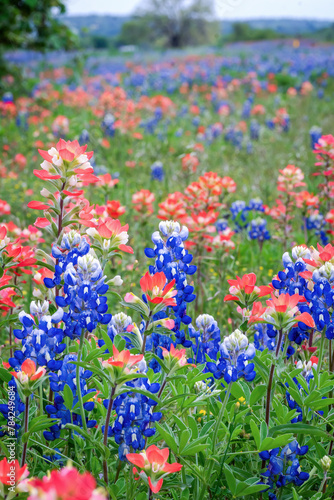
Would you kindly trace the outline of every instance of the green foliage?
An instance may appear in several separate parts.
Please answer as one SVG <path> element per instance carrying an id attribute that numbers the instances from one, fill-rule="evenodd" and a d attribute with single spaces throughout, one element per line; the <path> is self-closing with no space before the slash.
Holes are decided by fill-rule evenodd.
<path id="1" fill-rule="evenodd" d="M 120 36 L 120 42 L 126 44 L 144 45 L 177 48 L 192 45 L 192 46 L 209 44 L 214 42 L 218 35 L 218 24 L 214 21 L 213 8 L 213 2 L 210 0 L 192 0 L 192 2 L 188 2 L 184 0 L 171 0 L 169 3 L 164 0 L 148 0 L 139 9 L 135 17 L 124 24 Z"/>
<path id="2" fill-rule="evenodd" d="M 4 61 L 3 57 L 4 51 L 8 50 L 23 49 L 31 49 L 41 51 L 49 50 L 70 49 L 75 47 L 76 43 L 76 39 L 71 30 L 66 26 L 59 23 L 56 17 L 56 12 L 61 13 L 65 13 L 65 4 L 60 0 L 2 0 L 0 11 L 0 76 L 8 71 L 7 65 Z"/>

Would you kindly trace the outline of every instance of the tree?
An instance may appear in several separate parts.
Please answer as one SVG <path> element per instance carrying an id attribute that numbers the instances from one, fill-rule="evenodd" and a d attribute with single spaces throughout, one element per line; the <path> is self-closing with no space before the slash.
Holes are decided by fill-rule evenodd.
<path id="1" fill-rule="evenodd" d="M 57 15 L 65 12 L 65 6 L 62 0 L 1 0 L 0 17 L 0 74 L 6 71 L 7 69 L 3 58 L 5 51 L 19 49 L 32 49 L 41 51 L 65 48 L 67 49 L 75 47 L 75 36 L 68 27 L 61 24 L 57 19 Z"/>
<path id="2" fill-rule="evenodd" d="M 210 43 L 217 32 L 217 25 L 214 21 L 214 11 L 213 0 L 147 0 L 143 7 L 139 7 L 133 20 L 123 26 L 121 39 L 125 38 L 125 34 L 130 32 L 134 27 L 144 36 L 137 42 L 153 42 L 157 40 L 163 40 L 163 44 L 168 47 L 177 48 L 189 45 L 198 45 Z M 130 22 L 132 26 L 127 26 Z"/>

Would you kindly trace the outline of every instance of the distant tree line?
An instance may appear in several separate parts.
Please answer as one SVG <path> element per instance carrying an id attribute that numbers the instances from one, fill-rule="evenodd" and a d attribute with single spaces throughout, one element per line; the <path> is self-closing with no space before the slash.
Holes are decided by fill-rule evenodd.
<path id="1" fill-rule="evenodd" d="M 177 48 L 215 43 L 220 34 L 219 31 L 219 23 L 215 20 L 213 0 L 194 0 L 190 1 L 184 0 L 146 0 L 145 4 L 138 8 L 132 19 L 123 25 L 119 40 L 120 43 L 164 47 Z"/>

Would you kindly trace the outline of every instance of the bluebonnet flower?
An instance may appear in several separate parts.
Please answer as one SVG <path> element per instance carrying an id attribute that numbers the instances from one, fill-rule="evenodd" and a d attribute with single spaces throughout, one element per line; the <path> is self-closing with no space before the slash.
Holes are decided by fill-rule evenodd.
<path id="1" fill-rule="evenodd" d="M 232 334 L 225 338 L 219 347 L 219 356 L 217 362 L 207 362 L 206 366 L 216 379 L 224 378 L 224 381 L 228 384 L 242 377 L 249 381 L 253 381 L 256 375 L 254 363 L 248 363 L 255 357 L 255 348 L 253 344 L 249 344 L 248 338 L 239 330 L 235 330 Z"/>
<path id="2" fill-rule="evenodd" d="M 258 198 L 252 198 L 249 202 L 248 206 L 248 210 L 258 211 L 260 212 L 264 212 L 264 207 L 263 202 L 260 198 L 256 197 Z"/>
<path id="3" fill-rule="evenodd" d="M 287 252 L 283 256 L 283 263 L 286 267 L 285 271 L 278 273 L 277 279 L 273 280 L 272 285 L 283 293 L 287 292 L 291 295 L 297 291 L 299 294 L 304 296 L 307 302 L 299 307 L 301 312 L 308 312 L 313 318 L 317 330 L 324 333 L 328 339 L 334 339 L 334 325 L 332 321 L 332 307 L 334 303 L 334 292 L 332 288 L 334 280 L 334 266 L 330 262 L 326 262 L 312 273 L 313 289 L 308 289 L 306 279 L 299 274 L 306 270 L 306 265 L 302 258 L 310 259 L 311 255 L 309 250 L 302 247 L 295 247 L 292 251 L 292 256 L 296 259 L 295 264 Z M 308 338 L 307 327 L 301 323 L 298 323 L 298 329 L 292 329 L 289 334 L 289 339 L 294 341 L 299 344 L 306 338 Z"/>
<path id="4" fill-rule="evenodd" d="M 290 117 L 288 115 L 284 115 L 282 118 L 281 124 L 283 132 L 288 132 L 290 129 Z"/>
<path id="5" fill-rule="evenodd" d="M 25 406 L 20 397 L 17 388 L 16 381 L 14 377 L 8 382 L 8 396 L 10 399 L 10 403 L 8 400 L 4 403 L 0 403 L 0 412 L 3 416 L 7 422 L 3 429 L 0 428 L 0 437 L 7 435 L 9 428 L 13 429 L 16 435 L 20 428 L 21 427 L 19 423 L 20 419 L 20 415 L 24 412 Z"/>
<path id="6" fill-rule="evenodd" d="M 53 279 L 45 277 L 44 282 L 47 287 L 51 288 L 61 283 L 61 277 L 63 277 L 64 283 L 62 296 L 57 296 L 55 300 L 58 306 L 62 308 L 68 307 L 68 311 L 63 314 L 63 321 L 65 325 L 64 334 L 69 337 L 80 336 L 84 328 L 91 332 L 96 328 L 98 323 L 107 324 L 111 319 L 111 315 L 107 313 L 108 308 L 107 303 L 107 299 L 104 295 L 109 289 L 108 285 L 104 283 L 105 279 L 100 263 L 90 252 L 90 247 L 85 238 L 73 231 L 63 236 L 60 248 L 55 246 L 52 249 L 52 255 L 56 258 L 58 262 L 55 267 L 55 274 Z"/>
<path id="7" fill-rule="evenodd" d="M 205 355 L 207 355 L 212 359 L 216 359 L 221 339 L 220 330 L 215 319 L 211 315 L 203 314 L 196 318 L 196 330 L 192 324 L 189 325 L 189 333 L 190 337 L 195 339 L 195 343 L 192 343 L 193 355 L 190 359 L 192 363 L 205 363 L 206 359 Z"/>
<path id="8" fill-rule="evenodd" d="M 251 154 L 253 151 L 253 146 L 251 142 L 248 142 L 246 146 L 246 149 L 247 153 Z"/>
<path id="9" fill-rule="evenodd" d="M 73 394 L 73 409 L 78 402 L 76 372 L 76 366 L 73 362 L 77 361 L 77 354 L 69 354 L 64 357 L 62 366 L 58 373 L 50 373 L 50 387 L 55 393 L 53 404 L 46 405 L 45 410 L 52 418 L 60 419 L 60 422 L 51 426 L 48 430 L 43 433 L 45 440 L 52 441 L 60 437 L 62 428 L 68 423 L 72 423 L 81 427 L 82 423 L 81 415 L 75 412 L 71 413 L 64 403 L 64 400 L 60 392 L 64 390 L 65 385 L 69 386 Z M 92 372 L 81 367 L 80 366 L 79 373 L 80 385 L 82 397 L 91 392 L 95 392 L 94 389 L 87 389 L 87 379 L 91 377 Z M 89 412 L 93 410 L 95 405 L 93 401 L 87 401 L 84 405 L 84 409 Z M 90 420 L 86 417 L 87 428 L 96 426 L 96 420 Z"/>
<path id="10" fill-rule="evenodd" d="M 242 200 L 237 200 L 239 201 L 236 201 L 231 204 L 230 211 L 232 215 L 232 220 L 236 222 L 237 228 L 239 230 L 247 226 L 248 222 L 247 219 L 248 215 L 246 202 Z"/>
<path id="11" fill-rule="evenodd" d="M 164 172 L 163 165 L 161 161 L 155 161 L 151 166 L 151 176 L 152 180 L 156 180 L 160 182 L 163 181 L 164 177 Z"/>
<path id="12" fill-rule="evenodd" d="M 302 472 L 297 456 L 302 456 L 306 454 L 308 450 L 308 446 L 299 446 L 298 442 L 295 440 L 282 448 L 281 453 L 279 448 L 277 448 L 259 453 L 260 458 L 265 461 L 269 460 L 266 471 L 262 475 L 262 479 L 260 483 L 269 487 L 269 495 L 270 500 L 277 500 L 276 490 L 290 483 L 300 486 L 309 479 L 309 474 L 306 472 Z"/>
<path id="13" fill-rule="evenodd" d="M 16 123 L 17 127 L 27 130 L 29 126 L 28 124 L 27 117 L 28 119 L 28 114 L 29 113 L 20 111 L 17 116 L 16 119 Z"/>
<path id="14" fill-rule="evenodd" d="M 112 317 L 108 325 L 107 333 L 113 343 L 116 335 L 121 335 L 127 342 L 127 348 L 133 347 L 130 340 L 126 337 L 127 329 L 133 322 L 131 317 L 122 312 L 112 315 Z M 99 339 L 98 342 L 99 348 L 106 344 L 103 339 Z M 107 349 L 105 352 L 109 352 Z"/>
<path id="15" fill-rule="evenodd" d="M 57 359 L 57 355 L 62 353 L 67 345 L 63 343 L 64 333 L 62 329 L 55 326 L 62 320 L 64 313 L 60 307 L 53 315 L 47 314 L 49 310 L 49 303 L 45 300 L 43 303 L 37 302 L 32 302 L 30 307 L 31 315 L 29 315 L 22 310 L 19 314 L 19 320 L 22 325 L 22 330 L 15 329 L 13 333 L 17 339 L 22 340 L 22 349 L 14 351 L 14 357 L 9 359 L 9 363 L 13 368 L 20 367 L 25 359 L 32 359 L 37 366 L 45 366 L 52 371 L 56 371 L 60 369 L 62 363 L 61 359 Z M 33 320 L 32 316 L 36 316 L 37 325 Z"/>
<path id="16" fill-rule="evenodd" d="M 235 231 L 238 232 L 248 227 L 250 222 L 250 216 L 251 212 L 264 212 L 264 208 L 262 200 L 259 198 L 255 198 L 250 200 L 248 206 L 245 201 L 241 200 L 236 201 L 231 204 L 230 210 L 232 217 L 233 222 L 234 220 L 235 226 Z"/>
<path id="17" fill-rule="evenodd" d="M 10 92 L 6 92 L 3 94 L 2 101 L 4 103 L 13 103 L 14 101 L 13 94 Z"/>
<path id="18" fill-rule="evenodd" d="M 315 236 L 320 236 L 321 242 L 324 246 L 325 245 L 329 242 L 329 239 L 326 233 L 325 226 L 326 228 L 327 223 L 324 216 L 319 212 L 315 211 L 314 213 L 305 218 L 305 222 L 307 230 L 310 231 L 314 231 Z"/>
<path id="19" fill-rule="evenodd" d="M 83 129 L 80 135 L 79 139 L 79 143 L 82 144 L 87 144 L 89 142 L 90 138 L 89 132 L 85 129 Z"/>
<path id="20" fill-rule="evenodd" d="M 330 339 L 334 339 L 334 325 L 332 319 L 332 307 L 334 303 L 334 292 L 332 288 L 334 277 L 334 266 L 329 262 L 325 262 L 322 266 L 310 273 L 310 278 L 312 278 L 313 285 L 312 289 L 308 289 L 306 278 L 300 275 L 306 271 L 306 265 L 303 259 L 310 260 L 311 256 L 310 251 L 304 247 L 295 247 L 292 251 L 292 256 L 295 260 L 295 263 L 287 252 L 283 256 L 283 263 L 285 270 L 278 273 L 277 277 L 273 279 L 272 284 L 280 293 L 287 293 L 290 295 L 298 294 L 305 297 L 306 302 L 299 305 L 300 312 L 305 312 L 310 314 L 314 321 L 316 329 Z M 299 322 L 297 327 L 292 328 L 289 332 L 289 340 L 295 342 L 299 345 L 309 337 L 309 328 L 304 324 Z"/>
<path id="21" fill-rule="evenodd" d="M 241 150 L 242 146 L 243 136 L 243 132 L 232 127 L 228 128 L 226 133 L 224 137 L 227 142 L 231 142 L 232 145 L 234 145 L 236 149 Z"/>
<path id="22" fill-rule="evenodd" d="M 150 275 L 163 271 L 168 281 L 175 279 L 175 287 L 177 291 L 175 298 L 177 305 L 172 308 L 174 314 L 175 326 L 173 330 L 176 336 L 177 342 L 181 343 L 187 347 L 185 343 L 185 335 L 180 330 L 181 323 L 188 325 L 192 321 L 186 312 L 187 304 L 191 302 L 196 298 L 193 286 L 189 285 L 187 281 L 187 275 L 193 275 L 196 271 L 197 267 L 191 264 L 193 257 L 184 246 L 184 242 L 188 237 L 189 231 L 184 225 L 181 230 L 179 223 L 172 221 L 163 221 L 159 223 L 159 231 L 154 232 L 152 236 L 152 240 L 155 245 L 154 249 L 148 248 L 145 249 L 145 255 L 149 258 L 155 258 L 155 266 L 150 265 L 149 268 Z"/>
<path id="23" fill-rule="evenodd" d="M 318 142 L 322 135 L 322 130 L 321 128 L 317 126 L 312 126 L 309 132 L 310 135 L 311 147 L 313 151 L 315 148 L 315 146 Z"/>
<path id="24" fill-rule="evenodd" d="M 266 122 L 266 126 L 271 130 L 275 128 L 275 122 L 271 119 L 267 119 Z"/>
<path id="25" fill-rule="evenodd" d="M 250 126 L 250 136 L 251 140 L 258 140 L 260 136 L 260 127 L 259 123 L 255 120 L 252 120 Z"/>
<path id="26" fill-rule="evenodd" d="M 147 378 L 139 378 L 125 384 L 130 390 L 130 392 L 124 393 L 116 397 L 112 407 L 116 412 L 116 419 L 108 430 L 108 436 L 115 436 L 115 442 L 120 445 L 118 451 L 120 460 L 124 461 L 126 458 L 126 454 L 134 450 L 140 450 L 144 449 L 146 443 L 146 439 L 154 435 L 156 431 L 153 425 L 162 418 L 162 413 L 152 411 L 157 404 L 157 402 L 149 397 L 135 392 L 131 392 L 131 387 L 151 392 L 153 394 L 158 393 L 161 384 L 157 383 L 150 384 Z M 142 372 L 146 370 L 146 363 L 144 362 L 145 366 L 139 367 Z M 109 400 L 105 400 L 103 404 L 107 408 L 109 404 Z M 101 430 L 104 432 L 104 425 Z"/>
<path id="27" fill-rule="evenodd" d="M 297 293 L 303 295 L 307 283 L 304 277 L 299 275 L 306 270 L 306 265 L 302 258 L 310 259 L 310 251 L 304 247 L 295 247 L 292 251 L 292 256 L 295 261 L 295 263 L 291 258 L 288 252 L 284 252 L 282 259 L 284 270 L 279 272 L 277 276 L 271 281 L 274 288 L 280 291 L 280 293 L 288 293 L 291 295 Z"/>
<path id="28" fill-rule="evenodd" d="M 267 228 L 267 222 L 265 219 L 258 217 L 250 222 L 250 225 L 248 230 L 248 234 L 250 238 L 250 239 L 254 240 L 256 239 L 261 242 L 270 239 L 270 234 Z"/>
<path id="29" fill-rule="evenodd" d="M 108 113 L 104 116 L 101 126 L 107 136 L 112 137 L 115 135 L 115 120 L 114 116 L 110 113 Z"/>
<path id="30" fill-rule="evenodd" d="M 248 100 L 246 100 L 243 105 L 242 112 L 242 118 L 249 118 L 250 116 L 251 109 L 252 105 L 250 101 Z"/>
<path id="31" fill-rule="evenodd" d="M 312 369 L 316 369 L 318 360 L 316 357 L 311 357 L 310 361 L 306 361 L 302 362 L 300 359 L 297 363 L 296 368 L 302 369 L 301 374 L 305 379 L 309 388 L 310 380 L 314 377 Z M 291 396 L 289 392 L 289 385 L 287 382 L 286 385 L 287 389 L 286 394 L 286 399 L 291 410 L 294 409 L 297 411 L 297 416 L 292 419 L 290 423 L 295 423 L 303 420 L 303 414 L 302 409 L 297 403 Z M 310 391 L 307 392 L 301 385 L 298 381 L 296 377 L 294 377 L 293 380 L 297 387 L 299 392 L 304 394 L 305 397 L 308 396 Z M 323 411 L 318 411 L 317 414 L 323 415 Z"/>
<path id="32" fill-rule="evenodd" d="M 254 345 L 256 349 L 262 351 L 268 348 L 268 350 L 273 351 L 276 346 L 276 341 L 277 331 L 272 325 L 268 324 L 263 324 L 259 323 L 254 326 L 255 331 L 254 336 Z"/>
<path id="33" fill-rule="evenodd" d="M 222 232 L 227 229 L 228 225 L 228 221 L 225 219 L 218 219 L 215 225 L 216 225 L 217 232 Z"/>

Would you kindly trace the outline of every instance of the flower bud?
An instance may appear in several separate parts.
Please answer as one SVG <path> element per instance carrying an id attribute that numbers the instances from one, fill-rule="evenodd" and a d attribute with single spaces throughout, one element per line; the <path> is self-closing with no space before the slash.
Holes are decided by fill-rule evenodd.
<path id="1" fill-rule="evenodd" d="M 320 463 L 324 471 L 329 471 L 331 466 L 331 458 L 329 456 L 325 455 L 320 461 Z"/>
<path id="2" fill-rule="evenodd" d="M 123 283 L 123 279 L 122 281 L 121 276 L 117 275 L 114 278 L 109 281 L 108 280 L 108 284 L 110 284 L 117 287 L 121 286 Z"/>

